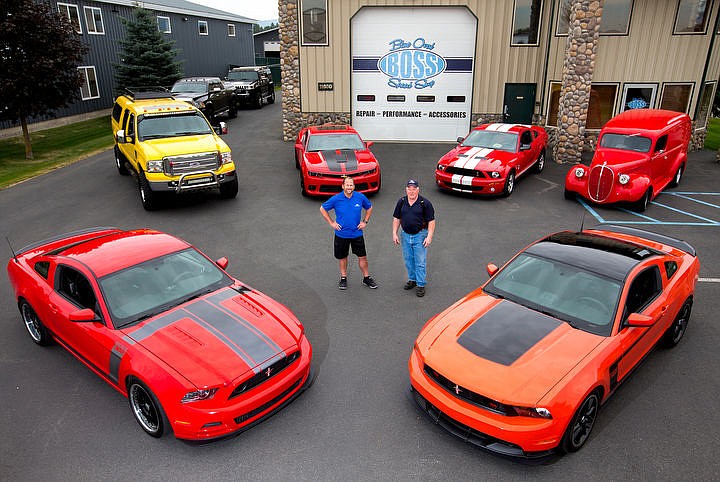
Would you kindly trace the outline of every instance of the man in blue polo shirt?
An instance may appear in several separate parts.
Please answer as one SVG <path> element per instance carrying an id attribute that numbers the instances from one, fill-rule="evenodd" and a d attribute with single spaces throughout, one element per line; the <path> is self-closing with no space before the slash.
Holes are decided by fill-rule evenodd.
<path id="1" fill-rule="evenodd" d="M 334 257 L 339 260 L 340 279 L 338 286 L 341 291 L 347 289 L 347 274 L 349 249 L 358 257 L 359 267 L 364 277 L 362 284 L 367 287 L 375 290 L 378 286 L 369 273 L 365 244 L 362 231 L 369 221 L 372 210 L 372 205 L 365 195 L 354 191 L 355 187 L 353 179 L 349 177 L 345 177 L 342 185 L 343 191 L 333 196 L 321 205 L 320 212 L 323 217 L 334 230 Z M 335 221 L 331 218 L 328 211 L 335 210 Z M 366 212 L 362 215 L 363 208 Z"/>

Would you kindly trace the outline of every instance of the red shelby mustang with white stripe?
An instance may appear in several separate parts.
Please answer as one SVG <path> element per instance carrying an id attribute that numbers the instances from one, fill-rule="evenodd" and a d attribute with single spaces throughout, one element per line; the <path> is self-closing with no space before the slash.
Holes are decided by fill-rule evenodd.
<path id="1" fill-rule="evenodd" d="M 442 157 L 438 162 L 435 173 L 436 182 L 439 188 L 447 190 L 480 195 L 497 195 L 508 196 L 514 191 L 516 179 L 532 168 L 536 173 L 540 173 L 544 167 L 548 137 L 546 132 L 542 127 L 517 124 L 507 124 L 495 123 L 482 125 L 475 128 L 464 138 L 457 138 L 458 145 Z"/>
<path id="2" fill-rule="evenodd" d="M 305 390 L 312 381 L 311 361 L 312 351 L 301 323 L 284 305 L 232 278 L 224 270 L 229 261 L 224 257 L 214 262 L 186 242 L 162 232 L 147 230 L 125 231 L 114 228 L 93 228 L 41 241 L 16 252 L 6 267 L 22 319 L 31 339 L 41 346 L 55 341 L 130 400 L 131 411 L 142 428 L 154 438 L 172 430 L 177 438 L 202 442 L 238 433 L 271 416 Z"/>

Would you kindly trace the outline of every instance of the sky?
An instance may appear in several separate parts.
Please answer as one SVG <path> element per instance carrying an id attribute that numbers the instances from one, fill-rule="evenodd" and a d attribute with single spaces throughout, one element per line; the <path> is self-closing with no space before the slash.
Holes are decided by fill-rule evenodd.
<path id="1" fill-rule="evenodd" d="M 278 20 L 278 0 L 187 0 L 194 3 L 203 5 L 246 17 L 260 21 L 273 19 Z"/>

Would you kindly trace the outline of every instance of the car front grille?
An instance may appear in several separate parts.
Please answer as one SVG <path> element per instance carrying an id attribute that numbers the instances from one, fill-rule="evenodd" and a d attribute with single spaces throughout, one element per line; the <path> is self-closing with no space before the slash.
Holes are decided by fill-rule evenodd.
<path id="1" fill-rule="evenodd" d="M 211 152 L 206 152 L 188 155 L 172 156 L 165 157 L 163 160 L 164 172 L 168 175 L 174 176 L 191 173 L 199 171 L 217 170 L 220 166 L 220 157 L 216 151 Z"/>
<path id="2" fill-rule="evenodd" d="M 231 399 L 240 395 L 263 383 L 281 372 L 299 358 L 301 352 L 297 351 L 292 354 L 277 361 L 253 376 L 236 387 L 228 398 Z"/>
<path id="3" fill-rule="evenodd" d="M 297 389 L 302 382 L 302 377 L 300 377 L 287 389 L 277 396 L 271 400 L 247 413 L 234 418 L 235 423 L 241 424 L 261 413 L 278 403 L 278 402 Z"/>
<path id="4" fill-rule="evenodd" d="M 450 188 L 463 191 L 472 192 L 480 192 L 484 190 L 484 186 L 469 185 L 449 182 L 445 182 Z"/>
<path id="5" fill-rule="evenodd" d="M 591 169 L 588 178 L 588 195 L 593 201 L 600 202 L 606 200 L 612 191 L 615 177 L 614 171 L 609 167 L 605 165 L 598 165 Z"/>
<path id="6" fill-rule="evenodd" d="M 453 382 L 436 371 L 426 364 L 424 367 L 425 374 L 432 380 L 439 385 L 454 397 L 474 405 L 492 412 L 507 416 L 514 416 L 518 414 L 513 410 L 499 402 L 472 391 Z"/>
<path id="7" fill-rule="evenodd" d="M 323 193 L 338 193 L 342 191 L 342 185 L 321 185 L 318 190 Z M 368 183 L 355 183 L 355 191 L 364 191 L 370 188 L 369 187 Z"/>
<path id="8" fill-rule="evenodd" d="M 462 168 L 454 166 L 449 166 L 444 170 L 447 174 L 456 175 L 468 176 L 473 177 L 487 179 L 489 178 L 485 172 L 478 170 Z"/>

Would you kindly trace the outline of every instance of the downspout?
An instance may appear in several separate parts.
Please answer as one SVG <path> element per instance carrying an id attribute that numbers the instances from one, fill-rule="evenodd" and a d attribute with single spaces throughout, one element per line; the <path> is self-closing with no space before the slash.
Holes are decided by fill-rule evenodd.
<path id="1" fill-rule="evenodd" d="M 706 79 L 709 68 L 710 59 L 712 55 L 714 45 L 717 34 L 720 17 L 720 11 L 716 16 L 716 20 L 713 29 L 711 33 L 711 37 L 705 64 L 702 76 L 701 83 L 701 87 L 698 91 L 698 99 L 697 99 L 695 111 L 693 116 L 693 120 L 696 120 L 700 109 L 700 100 L 701 102 L 700 94 L 702 91 L 705 84 Z M 710 108 L 712 110 L 712 102 Z"/>
<path id="2" fill-rule="evenodd" d="M 549 62 L 551 41 L 553 37 L 554 19 L 556 0 L 552 0 L 551 4 L 549 28 L 548 27 L 545 59 L 542 79 L 541 94 L 541 112 L 546 112 L 545 97 Z M 548 120 L 546 117 L 545 124 L 547 125 Z"/>

